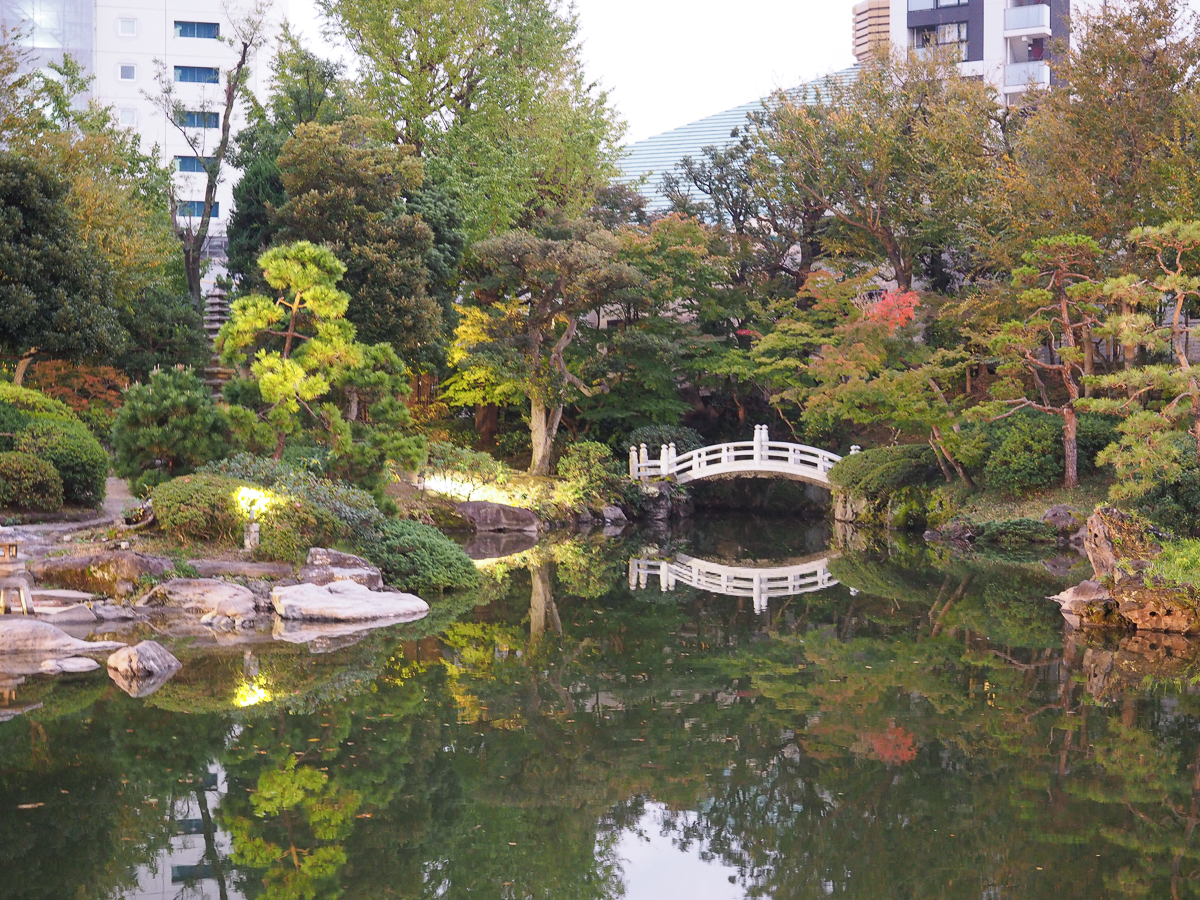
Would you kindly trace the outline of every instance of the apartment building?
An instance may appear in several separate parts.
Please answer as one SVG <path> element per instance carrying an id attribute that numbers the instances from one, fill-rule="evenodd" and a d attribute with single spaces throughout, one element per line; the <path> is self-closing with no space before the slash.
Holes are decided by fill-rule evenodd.
<path id="1" fill-rule="evenodd" d="M 0 0 L 0 24 L 18 32 L 34 66 L 44 67 L 70 53 L 92 77 L 91 98 L 113 109 L 114 121 L 140 135 L 143 149 L 158 146 L 163 159 L 173 163 L 179 217 L 192 218 L 201 215 L 206 175 L 203 162 L 218 142 L 224 113 L 224 72 L 236 62 L 236 48 L 222 40 L 233 35 L 235 21 L 250 12 L 251 0 L 159 0 Z M 209 256 L 218 263 L 224 259 L 226 222 L 232 211 L 232 188 L 241 173 L 227 169 L 218 190 L 210 228 Z M 164 77 L 185 109 L 176 121 L 170 121 L 153 99 L 160 93 L 159 77 Z M 254 60 L 249 73 L 248 87 L 262 97 L 269 85 L 269 52 L 263 52 Z M 245 124 L 245 110 L 239 106 L 232 115 L 231 128 L 233 135 Z M 283 19 L 287 0 L 280 0 L 270 12 L 272 26 Z"/>
<path id="2" fill-rule="evenodd" d="M 1069 38 L 1071 13 L 1087 5 L 1089 0 L 865 0 L 854 7 L 854 50 L 861 62 L 885 36 L 892 46 L 921 52 L 934 47 L 948 48 L 959 57 L 962 74 L 982 78 L 991 83 L 1005 100 L 1013 100 L 1032 86 L 1048 86 L 1053 78 L 1049 62 L 1052 40 Z"/>

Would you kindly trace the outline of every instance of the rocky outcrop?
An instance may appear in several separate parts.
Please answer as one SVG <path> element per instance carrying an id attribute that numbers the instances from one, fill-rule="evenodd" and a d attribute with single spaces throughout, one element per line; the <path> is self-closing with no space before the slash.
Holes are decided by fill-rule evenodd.
<path id="1" fill-rule="evenodd" d="M 254 617 L 256 609 L 254 595 L 249 589 L 243 586 L 215 579 L 172 579 L 158 585 L 138 602 L 138 606 L 149 607 L 170 608 L 204 616 L 210 615 L 224 617 L 239 623 L 248 622 Z"/>
<path id="2" fill-rule="evenodd" d="M 108 641 L 89 642 L 76 639 L 53 625 L 25 616 L 0 616 L 0 654 L 35 654 L 44 657 L 56 657 L 63 658 L 86 654 L 114 651 L 124 647 L 124 643 Z"/>
<path id="3" fill-rule="evenodd" d="M 189 565 L 196 569 L 199 576 L 204 578 L 227 577 L 239 577 L 258 580 L 275 580 L 292 577 L 295 568 L 290 564 L 273 562 L 252 562 L 236 560 L 189 560 Z"/>
<path id="4" fill-rule="evenodd" d="M 872 511 L 871 501 L 866 498 L 856 497 L 842 491 L 833 491 L 833 517 L 837 522 L 859 523 L 868 517 L 868 513 Z"/>
<path id="5" fill-rule="evenodd" d="M 627 524 L 628 520 L 623 510 L 617 506 L 604 506 L 601 511 L 602 518 L 606 524 L 623 525 Z"/>
<path id="6" fill-rule="evenodd" d="M 476 531 L 487 532 L 522 532 L 537 534 L 540 529 L 540 523 L 537 517 L 529 510 L 497 503 L 482 501 L 467 501 L 455 505 L 456 512 L 470 523 Z"/>
<path id="7" fill-rule="evenodd" d="M 171 559 L 128 551 L 111 551 L 93 554 L 59 557 L 49 557 L 30 563 L 28 568 L 39 584 L 88 592 L 116 598 L 128 598 L 136 592 L 139 579 L 145 576 L 159 577 L 171 571 L 174 566 Z"/>
<path id="8" fill-rule="evenodd" d="M 306 559 L 306 565 L 299 570 L 298 577 L 301 582 L 319 585 L 326 585 L 339 580 L 353 581 L 372 590 L 378 590 L 384 586 L 380 570 L 366 559 L 354 555 L 325 548 L 311 548 Z"/>
<path id="9" fill-rule="evenodd" d="M 1050 508 L 1042 516 L 1041 521 L 1053 527 L 1058 533 L 1060 541 L 1083 541 L 1085 532 L 1086 518 L 1078 511 L 1067 504 L 1058 504 Z"/>
<path id="10" fill-rule="evenodd" d="M 1112 595 L 1099 581 L 1087 580 L 1050 598 L 1059 603 L 1061 611 L 1067 623 L 1073 627 L 1079 627 L 1085 619 L 1089 621 L 1102 619 L 1110 613 L 1112 606 Z"/>
<path id="11" fill-rule="evenodd" d="M 107 668 L 110 678 L 126 693 L 135 698 L 144 697 L 155 692 L 181 668 L 181 663 L 168 651 L 155 641 L 143 641 L 133 646 L 121 648 L 107 658 Z"/>
<path id="12" fill-rule="evenodd" d="M 1093 567 L 1095 580 L 1110 577 L 1116 583 L 1141 583 L 1142 575 L 1152 559 L 1161 553 L 1162 542 L 1171 539 L 1168 534 L 1120 510 L 1108 506 L 1096 510 L 1087 520 L 1084 548 Z"/>
<path id="13" fill-rule="evenodd" d="M 303 584 L 274 588 L 270 596 L 277 615 L 284 619 L 327 621 L 358 621 L 378 619 L 394 619 L 398 621 L 410 621 L 421 618 L 429 612 L 429 606 L 425 601 L 412 594 L 385 591 L 375 592 L 353 581 L 335 581 L 327 585 Z"/>

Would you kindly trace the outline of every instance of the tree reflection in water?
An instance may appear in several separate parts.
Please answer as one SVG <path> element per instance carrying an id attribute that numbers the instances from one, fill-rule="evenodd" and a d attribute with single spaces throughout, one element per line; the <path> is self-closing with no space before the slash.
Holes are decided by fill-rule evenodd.
<path id="1" fill-rule="evenodd" d="M 830 564 L 839 588 L 770 601 L 766 615 L 755 616 L 751 602 L 681 588 L 673 593 L 628 590 L 625 549 L 598 538 L 573 538 L 492 567 L 481 607 L 457 600 L 458 621 L 392 631 L 321 657 L 256 649 L 261 672 L 278 690 L 259 705 L 180 708 L 181 698 L 233 696 L 224 686 L 244 677 L 240 654 L 224 665 L 185 659 L 192 681 L 138 702 L 89 677 L 22 685 L 14 702 L 44 705 L 0 726 L 0 861 L 13 897 L 129 896 L 130 872 L 164 852 L 172 827 L 156 809 L 193 789 L 185 779 L 216 761 L 227 772 L 229 791 L 212 818 L 233 846 L 219 861 L 233 897 L 608 898 L 640 896 L 619 855 L 620 838 L 636 827 L 654 827 L 677 847 L 727 866 L 746 896 L 784 899 L 813 897 L 1184 897 L 1197 895 L 1200 715 L 1191 681 L 1197 652 L 1187 641 L 1064 641 L 1056 606 L 1041 600 L 1067 583 L 1036 560 L 957 559 L 917 543 L 846 554 Z"/>

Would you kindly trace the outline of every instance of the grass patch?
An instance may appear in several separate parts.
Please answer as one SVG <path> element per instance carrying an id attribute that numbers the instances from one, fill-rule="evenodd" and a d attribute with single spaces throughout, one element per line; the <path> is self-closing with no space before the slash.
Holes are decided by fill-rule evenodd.
<path id="1" fill-rule="evenodd" d="M 1068 491 L 1059 485 L 1018 498 L 1006 497 L 998 490 L 981 490 L 955 497 L 954 514 L 978 524 L 1018 519 L 1040 519 L 1050 507 L 1061 504 L 1069 505 L 1087 516 L 1099 505 L 1105 502 L 1111 480 L 1103 476 L 1097 475 L 1081 479 L 1079 486 Z"/>

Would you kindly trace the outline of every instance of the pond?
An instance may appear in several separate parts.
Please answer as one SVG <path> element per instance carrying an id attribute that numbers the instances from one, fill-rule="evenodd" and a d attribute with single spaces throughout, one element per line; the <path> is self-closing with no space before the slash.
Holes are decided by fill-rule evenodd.
<path id="1" fill-rule="evenodd" d="M 160 690 L 139 700 L 124 695 L 101 673 L 0 683 L 0 893 L 4 898 L 480 898 L 740 900 L 744 898 L 1019 898 L 1188 897 L 1200 894 L 1200 709 L 1189 642 L 1129 639 L 1090 644 L 1064 633 L 1057 607 L 1044 599 L 1089 572 L 1079 557 L 961 555 L 917 541 L 840 535 L 833 550 L 824 523 L 744 517 L 697 517 L 679 530 L 562 538 L 486 566 L 488 584 L 479 595 L 446 599 L 425 621 L 309 648 L 280 642 L 173 647 L 185 668 Z M 792 582 L 756 578 L 754 569 L 826 575 Z"/>

